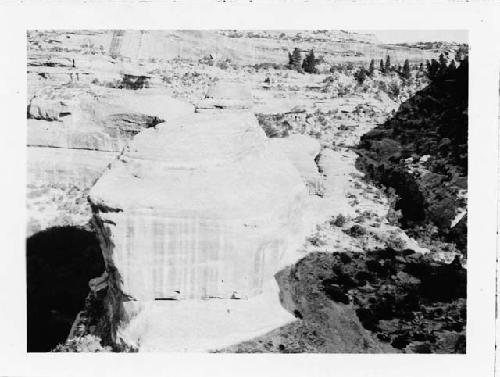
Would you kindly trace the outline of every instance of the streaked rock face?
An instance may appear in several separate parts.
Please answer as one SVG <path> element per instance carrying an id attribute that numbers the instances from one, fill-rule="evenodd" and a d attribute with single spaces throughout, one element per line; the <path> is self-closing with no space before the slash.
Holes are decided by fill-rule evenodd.
<path id="1" fill-rule="evenodd" d="M 301 209 L 306 196 L 305 187 L 296 169 L 281 151 L 268 141 L 253 115 L 245 113 L 224 113 L 219 115 L 196 114 L 144 130 L 127 146 L 124 153 L 98 181 L 89 194 L 94 213 L 94 222 L 99 233 L 108 270 L 117 271 L 123 283 L 122 292 L 137 299 L 173 298 L 248 297 L 261 293 L 263 283 L 272 278 L 286 257 L 288 239 L 301 225 Z"/>

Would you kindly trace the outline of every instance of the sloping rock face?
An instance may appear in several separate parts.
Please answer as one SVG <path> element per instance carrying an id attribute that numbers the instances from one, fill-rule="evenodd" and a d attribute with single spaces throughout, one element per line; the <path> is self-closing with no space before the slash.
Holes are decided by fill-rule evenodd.
<path id="1" fill-rule="evenodd" d="M 239 82 L 222 80 L 214 83 L 209 89 L 204 99 L 200 101 L 196 104 L 196 112 L 211 112 L 219 110 L 250 110 L 253 106 L 253 102 L 251 88 L 243 83 Z"/>
<path id="2" fill-rule="evenodd" d="M 307 186 L 310 193 L 319 193 L 321 190 L 321 185 L 322 179 L 315 161 L 321 150 L 321 146 L 317 140 L 306 135 L 298 134 L 294 134 L 284 138 L 273 138 L 269 140 L 283 151 L 297 169 Z"/>
<path id="3" fill-rule="evenodd" d="M 28 158 L 28 183 L 27 204 L 29 217 L 28 228 L 28 236 L 52 226 L 86 226 L 91 217 L 91 212 L 87 200 L 88 191 L 108 166 L 121 152 L 126 143 L 142 129 L 176 117 L 194 112 L 194 107 L 188 103 L 173 99 L 163 92 L 154 90 L 132 91 L 103 88 L 82 85 L 78 87 L 62 86 L 48 86 L 35 93 L 28 105 L 28 128 L 27 132 Z"/>
<path id="4" fill-rule="evenodd" d="M 270 144 L 253 115 L 245 113 L 225 113 L 220 115 L 196 114 L 141 131 L 126 148 L 123 154 L 99 180 L 89 194 L 94 213 L 94 223 L 99 233 L 108 271 L 118 273 L 123 293 L 137 300 L 151 300 L 165 298 L 251 297 L 262 292 L 263 283 L 271 278 L 285 259 L 288 239 L 301 226 L 301 210 L 307 195 L 299 174 L 283 153 Z"/>
<path id="5" fill-rule="evenodd" d="M 60 87 L 48 87 L 35 94 L 28 105 L 28 145 L 106 151 L 121 151 L 130 138 L 136 134 L 142 129 L 179 116 L 194 112 L 194 107 L 187 103 L 171 98 L 166 91 L 150 90 L 132 91 L 93 87 L 83 87 L 79 88 L 59 86 Z"/>

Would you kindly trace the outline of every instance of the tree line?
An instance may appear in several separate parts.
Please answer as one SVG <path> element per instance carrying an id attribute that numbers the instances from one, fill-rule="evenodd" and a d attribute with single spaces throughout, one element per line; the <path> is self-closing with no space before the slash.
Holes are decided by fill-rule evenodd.
<path id="1" fill-rule="evenodd" d="M 299 49 L 295 48 L 293 52 L 288 54 L 288 60 L 289 58 L 288 67 L 290 69 L 296 70 L 299 72 L 314 73 L 318 73 L 316 66 L 320 61 L 315 57 L 313 49 L 312 48 L 303 60 L 302 55 Z"/>
<path id="2" fill-rule="evenodd" d="M 452 76 L 457 69 L 457 62 L 453 59 L 449 60 L 445 54 L 441 53 L 438 59 L 427 60 L 425 66 L 423 62 L 413 68 L 426 75 L 431 81 Z M 303 60 L 301 51 L 296 47 L 292 53 L 288 52 L 288 68 L 299 72 L 312 73 L 318 73 L 317 65 L 320 60 L 316 58 L 312 48 Z M 378 66 L 378 71 L 384 75 L 395 73 L 399 75 L 403 80 L 410 80 L 412 68 L 410 65 L 409 59 L 405 59 L 403 65 L 396 66 L 391 63 L 391 59 L 388 54 L 385 59 L 380 59 Z M 353 74 L 360 85 L 369 77 L 373 77 L 377 69 L 375 59 L 371 59 L 368 69 L 361 67 Z M 456 57 L 461 65 L 467 62 L 468 56 L 459 50 Z"/>

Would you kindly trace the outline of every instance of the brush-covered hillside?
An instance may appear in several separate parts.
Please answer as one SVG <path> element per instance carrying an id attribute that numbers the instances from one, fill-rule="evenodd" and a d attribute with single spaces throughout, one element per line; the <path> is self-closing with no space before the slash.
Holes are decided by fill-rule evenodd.
<path id="1" fill-rule="evenodd" d="M 445 64 L 439 69 L 437 68 L 430 84 L 401 105 L 397 112 L 389 119 L 363 136 L 358 147 L 359 158 L 356 165 L 368 174 L 369 178 L 392 190 L 397 197 L 394 207 L 401 212 L 400 222 L 409 232 L 424 242 L 436 245 L 443 241 L 449 245 L 441 245 L 436 248 L 448 250 L 455 247 L 462 253 L 466 252 L 467 219 L 466 210 L 467 179 L 468 93 L 468 64 L 466 58 L 457 67 Z"/>

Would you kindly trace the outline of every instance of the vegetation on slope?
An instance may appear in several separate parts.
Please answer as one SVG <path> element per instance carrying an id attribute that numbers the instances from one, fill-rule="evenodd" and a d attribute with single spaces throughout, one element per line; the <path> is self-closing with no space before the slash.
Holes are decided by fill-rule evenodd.
<path id="1" fill-rule="evenodd" d="M 394 116 L 362 137 L 357 150 L 359 157 L 357 161 L 357 168 L 367 173 L 370 179 L 389 188 L 393 188 L 397 196 L 396 209 L 401 211 L 401 225 L 417 238 L 425 238 L 453 243 L 461 252 L 466 253 L 466 216 L 456 218 L 466 207 L 467 172 L 468 96 L 468 67 L 467 60 L 463 60 L 458 68 L 441 69 L 429 86 L 419 92 L 402 104 Z"/>
<path id="2" fill-rule="evenodd" d="M 407 352 L 428 353 L 465 353 L 466 291 L 466 271 L 457 259 L 450 264 L 434 261 L 432 256 L 416 253 L 411 250 L 398 251 L 388 248 L 364 253 L 342 253 L 319 255 L 312 255 L 305 258 L 315 258 L 331 265 L 331 272 L 323 281 L 323 288 L 328 296 L 336 302 L 354 306 L 356 313 L 364 327 L 376 334 L 379 340 L 390 343 L 394 348 Z"/>

